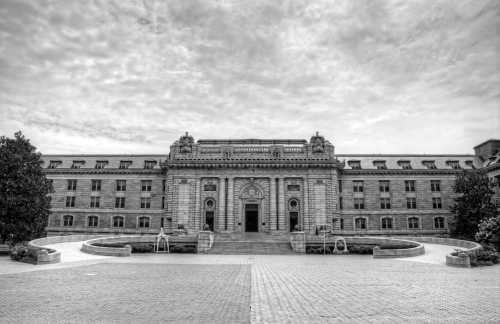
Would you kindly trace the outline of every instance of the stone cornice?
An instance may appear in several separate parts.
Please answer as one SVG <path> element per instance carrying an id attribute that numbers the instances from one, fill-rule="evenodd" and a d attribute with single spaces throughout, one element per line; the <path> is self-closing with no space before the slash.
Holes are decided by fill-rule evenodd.
<path id="1" fill-rule="evenodd" d="M 166 169 L 181 169 L 185 168 L 206 169 L 231 168 L 268 168 L 272 169 L 281 168 L 343 168 L 344 164 L 336 160 L 326 159 L 272 159 L 266 160 L 254 159 L 256 160 L 248 159 L 208 160 L 193 160 L 187 159 L 185 160 L 171 160 L 161 164 L 162 167 Z"/>
<path id="2" fill-rule="evenodd" d="M 78 169 L 64 168 L 59 169 L 43 169 L 44 174 L 142 174 L 140 175 L 149 174 L 161 174 L 164 172 L 163 169 L 98 169 L 82 168 Z"/>
<path id="3" fill-rule="evenodd" d="M 456 175 L 461 173 L 465 170 L 461 169 L 401 169 L 387 169 L 383 170 L 379 169 L 359 169 L 357 170 L 347 169 L 342 170 L 342 175 Z"/>

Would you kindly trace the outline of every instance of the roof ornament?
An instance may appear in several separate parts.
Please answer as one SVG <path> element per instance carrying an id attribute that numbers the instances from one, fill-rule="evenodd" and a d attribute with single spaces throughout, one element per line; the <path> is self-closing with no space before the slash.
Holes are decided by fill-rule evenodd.
<path id="1" fill-rule="evenodd" d="M 320 132 L 316 131 L 316 134 L 311 137 L 310 142 L 312 150 L 312 153 L 324 153 L 325 151 L 325 140 L 323 136 L 319 135 L 319 133 Z"/>
<path id="2" fill-rule="evenodd" d="M 182 153 L 191 153 L 192 151 L 192 145 L 194 144 L 194 140 L 192 136 L 191 137 L 187 131 L 186 130 L 185 135 L 181 136 L 179 140 L 179 152 Z"/>

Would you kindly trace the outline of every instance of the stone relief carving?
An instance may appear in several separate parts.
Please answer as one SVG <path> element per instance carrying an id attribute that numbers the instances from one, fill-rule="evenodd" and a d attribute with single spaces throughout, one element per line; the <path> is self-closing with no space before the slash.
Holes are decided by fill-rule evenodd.
<path id="1" fill-rule="evenodd" d="M 188 134 L 188 132 L 186 132 L 185 135 L 181 136 L 179 140 L 179 149 L 180 153 L 191 153 L 192 151 L 192 147 L 194 143 L 194 141 L 193 137 Z"/>
<path id="2" fill-rule="evenodd" d="M 323 136 L 319 135 L 319 132 L 315 132 L 317 133 L 311 137 L 310 142 L 313 154 L 314 153 L 324 153 L 325 151 L 325 140 Z"/>

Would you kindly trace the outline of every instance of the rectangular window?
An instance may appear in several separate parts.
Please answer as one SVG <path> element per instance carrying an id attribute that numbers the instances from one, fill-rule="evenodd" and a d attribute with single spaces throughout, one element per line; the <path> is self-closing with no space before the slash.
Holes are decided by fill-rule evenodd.
<path id="1" fill-rule="evenodd" d="M 426 168 L 431 169 L 437 169 L 436 165 L 434 160 L 426 160 L 422 161 L 422 163 Z"/>
<path id="2" fill-rule="evenodd" d="M 407 208 L 410 209 L 416 209 L 416 198 L 409 197 L 406 199 L 407 203 Z"/>
<path id="3" fill-rule="evenodd" d="M 381 160 L 375 160 L 377 161 L 373 161 L 373 165 L 378 169 L 380 170 L 384 170 L 387 169 L 386 162 L 387 161 Z"/>
<path id="4" fill-rule="evenodd" d="M 347 162 L 349 163 L 347 164 L 352 168 L 350 169 L 355 169 L 357 170 L 361 169 L 361 165 L 360 161 L 356 160 L 351 160 Z"/>
<path id="5" fill-rule="evenodd" d="M 415 180 L 405 180 L 405 191 L 408 192 L 415 192 Z"/>
<path id="6" fill-rule="evenodd" d="M 408 228 L 411 229 L 418 229 L 419 227 L 419 219 L 416 217 L 412 217 L 408 218 Z"/>
<path id="7" fill-rule="evenodd" d="M 63 218 L 63 226 L 73 226 L 73 216 L 69 215 L 65 215 Z"/>
<path id="8" fill-rule="evenodd" d="M 433 208 L 436 209 L 440 209 L 442 208 L 442 204 L 441 199 L 440 197 L 433 197 L 432 200 Z"/>
<path id="9" fill-rule="evenodd" d="M 151 206 L 151 198 L 149 197 L 142 197 L 141 200 L 141 208 L 150 208 Z"/>
<path id="10" fill-rule="evenodd" d="M 287 185 L 287 191 L 300 191 L 300 185 L 294 184 L 289 184 L 291 185 Z"/>
<path id="11" fill-rule="evenodd" d="M 97 227 L 98 225 L 98 217 L 96 216 L 89 216 L 88 219 L 88 227 Z"/>
<path id="12" fill-rule="evenodd" d="M 101 180 L 91 180 L 91 191 L 100 191 L 101 189 Z"/>
<path id="13" fill-rule="evenodd" d="M 216 185 L 214 184 L 205 184 L 204 187 L 204 191 L 216 191 Z"/>
<path id="14" fill-rule="evenodd" d="M 128 169 L 132 163 L 132 161 L 127 161 L 121 160 L 123 161 L 120 161 L 119 165 L 119 169 Z"/>
<path id="15" fill-rule="evenodd" d="M 340 194 L 342 191 L 342 181 L 340 180 L 338 180 L 338 190 Z"/>
<path id="16" fill-rule="evenodd" d="M 119 216 L 115 216 L 114 218 L 113 216 L 113 227 L 123 228 L 124 226 L 124 217 Z"/>
<path id="17" fill-rule="evenodd" d="M 96 161 L 95 168 L 96 169 L 104 169 L 108 163 L 108 161 L 106 160 L 102 160 L 100 161 Z"/>
<path id="18" fill-rule="evenodd" d="M 389 192 L 390 190 L 390 181 L 386 180 L 383 180 L 379 181 L 379 191 L 382 192 Z"/>
<path id="19" fill-rule="evenodd" d="M 162 192 L 165 192 L 166 190 L 166 180 L 162 180 Z"/>
<path id="20" fill-rule="evenodd" d="M 116 197 L 115 200 L 115 208 L 125 208 L 125 197 Z"/>
<path id="21" fill-rule="evenodd" d="M 440 192 L 440 180 L 431 180 L 431 191 L 434 192 Z"/>
<path id="22" fill-rule="evenodd" d="M 153 169 L 155 167 L 156 163 L 156 161 L 152 160 L 148 160 L 144 161 L 144 169 Z"/>
<path id="23" fill-rule="evenodd" d="M 76 190 L 77 180 L 73 179 L 69 180 L 67 180 L 67 190 L 71 191 L 75 191 Z"/>
<path id="24" fill-rule="evenodd" d="M 343 209 L 343 197 L 339 197 L 339 209 Z"/>
<path id="25" fill-rule="evenodd" d="M 116 180 L 116 191 L 126 191 L 126 180 Z"/>
<path id="26" fill-rule="evenodd" d="M 367 229 L 366 218 L 356 218 L 355 221 L 355 229 L 359 230 L 360 229 Z"/>
<path id="27" fill-rule="evenodd" d="M 66 207 L 75 207 L 75 198 L 77 197 L 73 196 L 67 196 L 66 199 Z"/>
<path id="28" fill-rule="evenodd" d="M 90 208 L 99 208 L 100 206 L 100 197 L 96 196 L 92 196 L 94 197 L 91 197 L 90 204 Z"/>
<path id="29" fill-rule="evenodd" d="M 390 199 L 391 198 L 381 198 L 380 201 L 380 208 L 383 209 L 389 209 L 391 208 Z"/>
<path id="30" fill-rule="evenodd" d="M 362 198 L 354 198 L 354 209 L 364 209 L 364 199 Z"/>
<path id="31" fill-rule="evenodd" d="M 444 217 L 438 217 L 434 218 L 434 227 L 437 229 L 443 229 L 445 227 L 444 224 Z"/>
<path id="32" fill-rule="evenodd" d="M 152 184 L 152 180 L 141 180 L 141 191 L 151 191 Z"/>
<path id="33" fill-rule="evenodd" d="M 80 169 L 85 163 L 85 161 L 79 160 L 73 160 L 73 162 L 71 166 L 72 169 Z"/>
<path id="34" fill-rule="evenodd" d="M 353 181 L 353 192 L 363 192 L 363 181 L 361 180 L 362 181 L 358 180 L 354 180 L 356 181 Z"/>
<path id="35" fill-rule="evenodd" d="M 49 169 L 53 169 L 57 168 L 61 163 L 62 165 L 62 161 L 58 160 L 51 160 L 49 163 L 48 167 Z"/>
<path id="36" fill-rule="evenodd" d="M 343 230 L 344 228 L 344 220 L 342 217 L 340 220 L 340 229 Z"/>
<path id="37" fill-rule="evenodd" d="M 139 227 L 142 228 L 149 228 L 150 226 L 150 222 L 149 217 L 139 217 Z"/>
<path id="38" fill-rule="evenodd" d="M 393 222 L 392 218 L 387 217 L 383 217 L 381 223 L 382 221 L 381 225 L 382 229 L 392 229 L 393 227 Z"/>

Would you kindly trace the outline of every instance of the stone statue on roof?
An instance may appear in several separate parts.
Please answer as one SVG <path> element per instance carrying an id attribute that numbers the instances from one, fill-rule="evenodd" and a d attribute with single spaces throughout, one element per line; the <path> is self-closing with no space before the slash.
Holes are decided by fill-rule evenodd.
<path id="1" fill-rule="evenodd" d="M 325 140 L 323 136 L 319 135 L 319 132 L 315 132 L 317 133 L 311 137 L 310 142 L 313 154 L 314 153 L 324 153 L 325 151 Z"/>
<path id="2" fill-rule="evenodd" d="M 191 153 L 192 151 L 192 145 L 194 144 L 194 140 L 193 137 L 188 134 L 188 132 L 186 132 L 185 135 L 181 136 L 179 140 L 179 149 L 180 153 Z"/>

